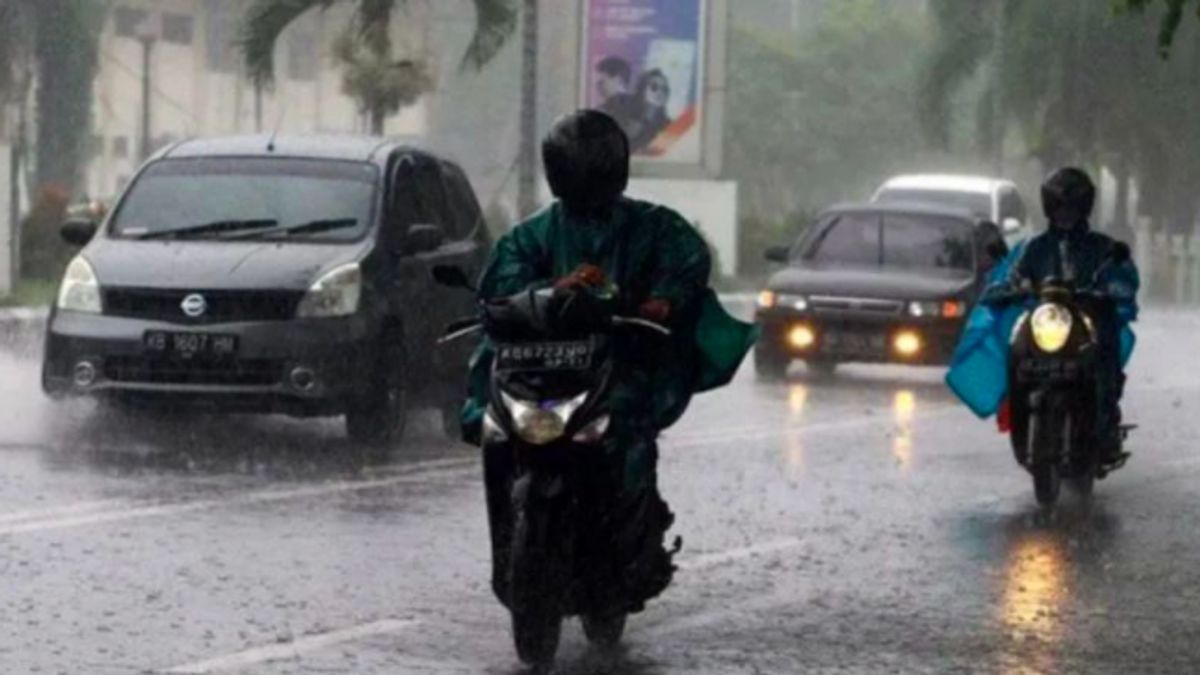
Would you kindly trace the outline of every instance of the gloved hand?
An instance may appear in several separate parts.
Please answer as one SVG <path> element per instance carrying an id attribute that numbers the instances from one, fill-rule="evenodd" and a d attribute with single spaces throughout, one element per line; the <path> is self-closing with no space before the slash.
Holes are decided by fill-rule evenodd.
<path id="1" fill-rule="evenodd" d="M 639 307 L 638 314 L 642 318 L 665 326 L 671 315 L 671 303 L 667 300 L 655 298 L 651 298 L 642 303 Z"/>
<path id="2" fill-rule="evenodd" d="M 600 267 L 585 263 L 578 266 L 571 274 L 556 281 L 554 287 L 558 290 L 581 289 L 598 289 L 607 284 L 607 278 L 605 272 Z"/>

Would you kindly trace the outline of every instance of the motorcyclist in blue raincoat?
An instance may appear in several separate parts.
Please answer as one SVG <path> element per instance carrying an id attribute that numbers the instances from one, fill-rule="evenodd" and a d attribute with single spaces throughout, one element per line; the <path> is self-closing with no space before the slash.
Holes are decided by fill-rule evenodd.
<path id="1" fill-rule="evenodd" d="M 998 268 L 968 325 L 947 377 L 948 384 L 976 413 L 986 417 L 997 410 L 1005 389 L 1008 335 L 1020 307 L 1014 307 L 1015 298 L 1028 297 L 1027 291 L 1052 278 L 1093 286 L 1109 299 L 1095 317 L 1105 366 L 1099 379 L 1101 398 L 1100 422 L 1106 439 L 1104 464 L 1109 467 L 1119 466 L 1129 455 L 1122 449 L 1120 400 L 1125 382 L 1123 364 L 1132 349 L 1133 338 L 1128 326 L 1137 316 L 1138 271 L 1128 256 L 1113 255 L 1118 247 L 1126 246 L 1091 228 L 1089 220 L 1095 204 L 1096 188 L 1086 172 L 1070 166 L 1054 172 L 1041 187 L 1041 198 L 1049 226 L 1045 232 L 1016 247 L 1008 259 Z"/>

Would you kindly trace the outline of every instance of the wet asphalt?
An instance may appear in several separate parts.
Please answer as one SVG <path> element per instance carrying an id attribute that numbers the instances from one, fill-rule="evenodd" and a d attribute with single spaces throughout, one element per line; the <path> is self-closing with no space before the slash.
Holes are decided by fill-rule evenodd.
<path id="1" fill-rule="evenodd" d="M 567 626 L 556 672 L 567 674 L 784 673 L 1170 673 L 1200 671 L 1200 442 L 1200 314 L 1159 311 L 1146 315 L 1127 397 L 1127 417 L 1137 424 L 1131 465 L 1100 484 L 1091 502 L 1069 497 L 1053 512 L 1036 509 L 1029 479 L 1013 462 L 1006 440 L 955 403 L 940 384 L 941 371 L 849 366 L 830 381 L 813 379 L 798 366 L 786 383 L 759 383 L 747 368 L 730 388 L 697 399 L 687 417 L 664 437 L 661 482 L 685 543 L 675 584 L 630 623 L 623 649 L 606 655 L 589 650 L 576 623 Z M 166 417 L 112 412 L 84 402 L 51 404 L 38 391 L 36 354 L 0 356 L 0 672 L 77 675 L 145 673 L 482 673 L 505 675 L 524 672 L 512 652 L 506 615 L 489 593 L 485 519 L 474 451 L 439 440 L 432 419 L 421 418 L 387 464 L 364 468 L 335 423 L 183 414 Z"/>

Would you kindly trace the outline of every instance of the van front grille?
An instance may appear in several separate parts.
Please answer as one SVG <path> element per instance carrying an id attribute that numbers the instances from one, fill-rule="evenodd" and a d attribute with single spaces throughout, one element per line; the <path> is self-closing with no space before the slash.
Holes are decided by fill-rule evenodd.
<path id="1" fill-rule="evenodd" d="M 303 292 L 287 291 L 190 291 L 155 289 L 112 288 L 104 291 L 104 313 L 112 316 L 194 324 L 248 321 L 280 321 L 294 318 L 297 306 L 303 296 Z M 189 317 L 183 310 L 184 299 L 194 294 L 204 297 L 204 313 L 196 317 Z"/>

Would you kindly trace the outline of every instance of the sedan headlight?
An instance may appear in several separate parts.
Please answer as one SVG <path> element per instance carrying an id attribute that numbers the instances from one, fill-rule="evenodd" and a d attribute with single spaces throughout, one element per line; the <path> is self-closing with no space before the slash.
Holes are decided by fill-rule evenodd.
<path id="1" fill-rule="evenodd" d="M 102 313 L 101 291 L 98 280 L 90 263 L 82 256 L 77 256 L 71 261 L 66 270 L 61 284 L 57 300 L 57 305 L 60 310 L 91 313 Z"/>
<path id="2" fill-rule="evenodd" d="M 539 403 L 518 400 L 502 392 L 501 397 L 513 420 L 514 431 L 524 440 L 533 445 L 546 445 L 562 438 L 571 419 L 587 400 L 587 391 L 570 400 Z"/>
<path id="3" fill-rule="evenodd" d="M 362 292 L 362 274 L 358 263 L 350 263 L 336 268 L 322 276 L 311 286 L 298 306 L 297 313 L 298 318 L 323 318 L 353 315 L 358 309 Z"/>
<path id="4" fill-rule="evenodd" d="M 803 296 L 794 294 L 780 293 L 769 290 L 765 290 L 760 293 L 757 300 L 758 307 L 763 309 L 780 308 L 793 309 L 799 311 L 807 311 L 809 304 L 807 298 Z"/>
<path id="5" fill-rule="evenodd" d="M 1030 320 L 1033 338 L 1035 343 L 1040 350 L 1047 353 L 1056 353 L 1064 347 L 1070 336 L 1073 324 L 1073 319 L 1069 310 L 1063 306 L 1055 303 L 1047 303 L 1038 307 L 1033 313 Z"/>
<path id="6" fill-rule="evenodd" d="M 908 314 L 915 318 L 929 317 L 952 318 L 960 318 L 966 314 L 966 304 L 960 301 L 948 300 L 946 301 L 918 301 L 910 302 L 908 306 Z"/>

